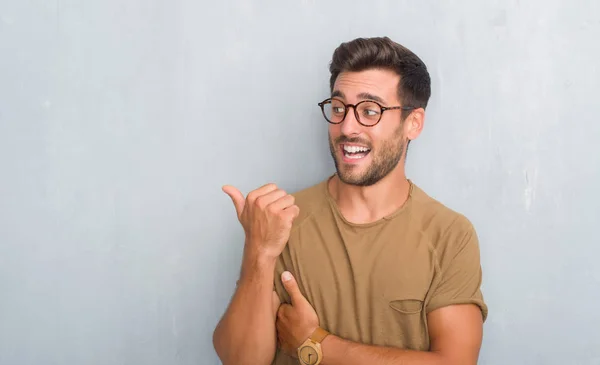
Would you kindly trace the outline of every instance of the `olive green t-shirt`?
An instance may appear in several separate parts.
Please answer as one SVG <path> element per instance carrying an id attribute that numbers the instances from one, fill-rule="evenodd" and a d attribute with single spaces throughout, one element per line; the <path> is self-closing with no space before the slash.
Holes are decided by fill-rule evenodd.
<path id="1" fill-rule="evenodd" d="M 355 225 L 342 216 L 328 190 L 328 178 L 316 185 L 293 194 L 301 211 L 294 223 L 288 243 L 277 261 L 275 276 L 275 288 L 283 304 L 291 301 L 280 280 L 282 271 L 288 270 L 294 275 L 301 291 L 315 309 L 322 328 L 345 339 L 365 344 L 389 346 L 415 350 L 429 350 L 430 346 L 426 314 L 441 307 L 456 304 L 471 303 L 480 307 L 484 321 L 487 316 L 487 308 L 480 289 L 482 277 L 478 239 L 475 230 L 468 219 L 432 198 L 411 181 L 409 198 L 402 207 L 390 215 L 372 223 Z M 290 357 L 278 350 L 273 365 L 298 364 L 298 360 Z"/>

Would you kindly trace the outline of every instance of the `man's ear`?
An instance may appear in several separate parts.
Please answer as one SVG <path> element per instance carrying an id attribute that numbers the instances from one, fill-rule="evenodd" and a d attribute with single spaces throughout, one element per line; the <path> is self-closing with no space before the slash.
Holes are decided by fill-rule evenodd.
<path id="1" fill-rule="evenodd" d="M 417 138 L 420 134 L 424 126 L 425 118 L 425 110 L 422 108 L 418 108 L 413 110 L 410 115 L 406 118 L 405 123 L 405 135 L 409 140 L 413 140 Z"/>

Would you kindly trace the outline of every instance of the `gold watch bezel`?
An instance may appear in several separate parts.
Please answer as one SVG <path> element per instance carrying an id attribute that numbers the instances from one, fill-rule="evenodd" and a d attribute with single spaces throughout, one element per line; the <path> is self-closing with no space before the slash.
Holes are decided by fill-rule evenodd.
<path id="1" fill-rule="evenodd" d="M 297 352 L 299 362 L 300 361 L 301 365 L 319 365 L 322 360 L 322 355 L 321 344 L 312 340 L 312 339 L 308 338 L 298 349 Z M 314 349 L 317 355 L 317 359 L 316 362 L 312 363 L 308 363 L 303 360 L 301 354 L 302 350 L 306 348 L 307 347 Z"/>

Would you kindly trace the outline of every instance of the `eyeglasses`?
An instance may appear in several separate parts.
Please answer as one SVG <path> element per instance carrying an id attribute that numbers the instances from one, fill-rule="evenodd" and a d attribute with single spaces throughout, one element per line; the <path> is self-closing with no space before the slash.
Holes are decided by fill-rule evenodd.
<path id="1" fill-rule="evenodd" d="M 381 119 L 383 113 L 387 110 L 414 110 L 416 107 L 403 106 L 385 107 L 377 102 L 370 100 L 363 100 L 356 104 L 346 104 L 342 101 L 336 98 L 330 98 L 318 103 L 327 122 L 334 124 L 339 124 L 343 122 L 347 114 L 350 106 L 354 109 L 354 114 L 356 119 L 361 125 L 369 127 L 376 125 Z"/>

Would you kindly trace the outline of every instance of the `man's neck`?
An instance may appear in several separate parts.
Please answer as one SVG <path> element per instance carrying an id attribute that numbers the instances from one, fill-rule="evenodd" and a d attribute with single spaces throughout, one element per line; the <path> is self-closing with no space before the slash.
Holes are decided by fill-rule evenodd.
<path id="1" fill-rule="evenodd" d="M 345 219 L 353 223 L 360 224 L 370 223 L 390 215 L 403 206 L 408 198 L 410 188 L 410 184 L 403 171 L 398 170 L 392 172 L 374 185 L 365 187 L 350 185 L 342 182 L 337 174 L 329 181 L 329 191 L 331 195 L 336 202 L 341 213 Z"/>

